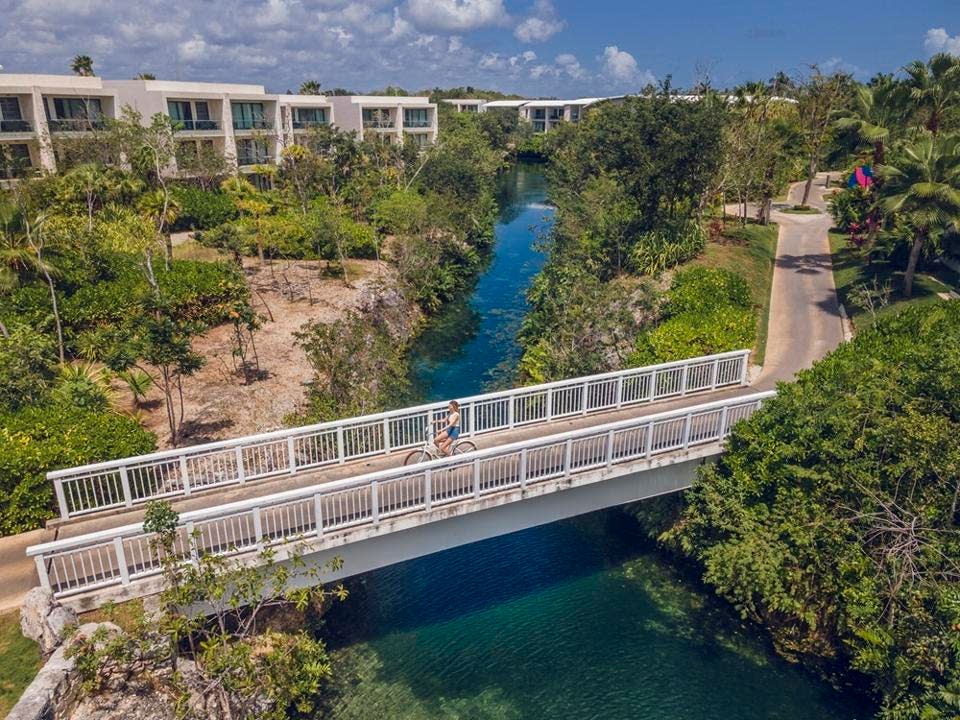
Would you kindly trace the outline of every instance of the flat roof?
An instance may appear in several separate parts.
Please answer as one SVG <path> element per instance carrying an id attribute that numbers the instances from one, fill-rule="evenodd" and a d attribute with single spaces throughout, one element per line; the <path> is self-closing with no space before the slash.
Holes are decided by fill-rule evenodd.
<path id="1" fill-rule="evenodd" d="M 490 108 L 518 108 L 528 103 L 528 100 L 499 100 L 486 103 L 485 107 Z"/>
<path id="2" fill-rule="evenodd" d="M 481 99 L 465 99 L 458 98 L 454 99 L 442 99 L 442 102 L 454 104 L 456 103 L 463 104 L 483 104 L 485 101 Z"/>
<path id="3" fill-rule="evenodd" d="M 426 105 L 431 105 L 428 97 L 420 96 L 368 96 L 359 95 L 355 96 L 349 96 L 351 102 L 359 104 L 370 104 L 393 105 L 405 104 Z"/>

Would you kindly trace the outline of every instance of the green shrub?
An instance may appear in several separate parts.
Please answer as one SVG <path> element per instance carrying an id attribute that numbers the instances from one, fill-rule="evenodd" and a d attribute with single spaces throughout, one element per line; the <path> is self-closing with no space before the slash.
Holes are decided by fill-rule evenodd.
<path id="1" fill-rule="evenodd" d="M 631 251 L 630 262 L 633 271 L 640 274 L 655 275 L 669 268 L 673 267 L 702 253 L 706 246 L 707 234 L 702 224 L 698 220 L 692 219 L 672 227 L 668 226 L 644 233 L 639 236 Z"/>
<path id="2" fill-rule="evenodd" d="M 865 226 L 869 213 L 871 201 L 869 189 L 859 187 L 849 188 L 833 194 L 827 201 L 828 209 L 835 222 L 836 227 L 845 232 Z"/>
<path id="3" fill-rule="evenodd" d="M 377 203 L 374 214 L 374 220 L 378 228 L 387 234 L 409 234 L 421 231 L 426 226 L 428 218 L 427 204 L 423 197 L 417 192 L 408 190 L 397 190 Z"/>
<path id="4" fill-rule="evenodd" d="M 27 325 L 19 324 L 8 328 L 9 339 L 0 335 L 0 407 L 14 410 L 22 406 L 39 402 L 46 392 L 50 381 L 54 375 L 57 360 L 55 343 L 52 335 L 38 333 Z"/>
<path id="5" fill-rule="evenodd" d="M 94 412 L 56 404 L 24 407 L 17 412 L 0 412 L 0 533 L 11 534 L 36 528 L 46 519 L 53 515 L 54 499 L 52 484 L 45 478 L 45 473 L 55 469 L 150 452 L 155 448 L 155 438 L 133 418 L 109 412 Z"/>
<path id="6" fill-rule="evenodd" d="M 756 323 L 754 314 L 751 310 L 728 305 L 717 308 L 707 313 L 689 312 L 671 317 L 652 330 L 644 333 L 638 339 L 636 349 L 629 359 L 629 364 L 634 366 L 671 361 L 745 348 L 753 345 Z"/>
<path id="7" fill-rule="evenodd" d="M 743 277 L 733 272 L 722 269 L 712 269 L 704 267 L 694 267 L 677 273 L 672 282 L 667 310 L 671 316 L 689 312 L 706 313 L 726 305 L 731 305 L 742 308 L 749 308 L 752 303 L 749 287 Z"/>
<path id="8" fill-rule="evenodd" d="M 173 195 L 180 207 L 179 215 L 172 229 L 179 230 L 208 230 L 235 219 L 237 215 L 235 203 L 228 195 L 222 192 L 206 190 L 191 186 L 179 186 L 173 189 Z"/>

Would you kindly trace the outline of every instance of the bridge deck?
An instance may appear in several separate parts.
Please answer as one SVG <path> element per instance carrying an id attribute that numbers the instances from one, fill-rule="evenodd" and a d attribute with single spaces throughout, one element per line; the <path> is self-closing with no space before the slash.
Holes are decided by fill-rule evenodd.
<path id="1" fill-rule="evenodd" d="M 410 451 L 406 449 L 400 451 L 304 472 L 197 492 L 188 498 L 174 498 L 171 502 L 175 510 L 181 513 L 254 498 L 274 493 L 317 485 L 399 466 Z M 535 439 L 632 418 L 637 418 L 756 392 L 752 387 L 737 386 L 732 388 L 697 393 L 615 411 L 603 411 L 543 424 L 486 433 L 471 437 L 482 450 L 521 441 Z M 52 521 L 42 541 L 65 539 L 138 522 L 143 518 L 144 506 L 136 508 L 108 511 L 64 521 Z"/>

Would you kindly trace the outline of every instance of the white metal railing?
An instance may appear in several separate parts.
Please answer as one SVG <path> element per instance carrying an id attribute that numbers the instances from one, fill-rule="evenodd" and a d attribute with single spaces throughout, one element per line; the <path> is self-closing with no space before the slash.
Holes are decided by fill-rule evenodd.
<path id="1" fill-rule="evenodd" d="M 721 441 L 738 421 L 750 416 L 774 391 L 737 397 L 450 457 L 412 466 L 405 466 L 186 513 L 179 517 L 178 553 L 185 562 L 205 553 L 240 554 L 270 545 L 321 537 L 326 533 L 359 526 L 376 526 L 385 518 L 429 512 L 434 508 L 451 503 L 469 503 L 496 492 L 527 487 L 543 481 L 573 476 L 589 471 Z M 131 582 L 158 574 L 162 565 L 150 536 L 139 523 L 30 547 L 26 555 L 34 557 L 41 585 L 60 596 Z"/>
<path id="2" fill-rule="evenodd" d="M 61 518 L 66 519 L 113 508 L 135 506 L 153 499 L 186 496 L 196 491 L 260 480 L 422 445 L 426 425 L 447 415 L 446 401 L 365 416 L 352 418 L 53 471 L 46 475 L 54 484 Z M 643 367 L 469 397 L 460 401 L 462 434 L 466 436 L 543 423 L 590 413 L 617 409 L 727 386 L 745 384 L 749 351 L 743 350 L 652 366 Z"/>

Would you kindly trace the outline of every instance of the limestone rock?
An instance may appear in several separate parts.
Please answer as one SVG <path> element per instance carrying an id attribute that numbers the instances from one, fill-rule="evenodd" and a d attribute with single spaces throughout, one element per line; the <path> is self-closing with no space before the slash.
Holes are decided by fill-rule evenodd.
<path id="1" fill-rule="evenodd" d="M 51 592 L 43 588 L 37 587 L 28 592 L 21 607 L 21 631 L 24 636 L 37 642 L 43 655 L 48 656 L 59 646 L 63 639 L 66 627 L 77 624 L 78 619 L 75 611 L 62 605 L 55 600 Z"/>

